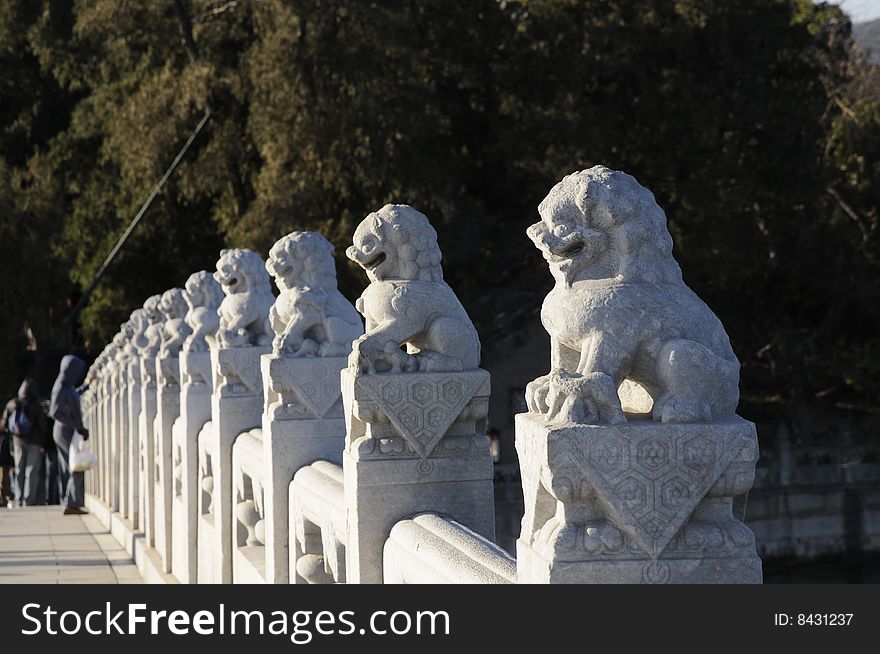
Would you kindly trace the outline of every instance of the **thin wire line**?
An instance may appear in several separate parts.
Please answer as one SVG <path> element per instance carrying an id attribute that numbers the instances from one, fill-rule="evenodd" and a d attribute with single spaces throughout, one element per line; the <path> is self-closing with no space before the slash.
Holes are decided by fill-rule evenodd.
<path id="1" fill-rule="evenodd" d="M 201 119 L 168 168 L 159 180 L 143 204 L 103 263 L 96 272 L 89 286 L 63 322 L 62 328 L 71 322 L 86 303 L 99 282 L 102 276 L 150 206 L 152 202 L 176 168 L 191 145 L 211 116 L 211 110 L 207 109 Z"/>

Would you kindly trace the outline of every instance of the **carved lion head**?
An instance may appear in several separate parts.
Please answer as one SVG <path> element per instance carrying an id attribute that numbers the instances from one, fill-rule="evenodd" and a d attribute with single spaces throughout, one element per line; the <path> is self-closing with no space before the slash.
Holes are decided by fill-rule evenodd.
<path id="1" fill-rule="evenodd" d="M 177 288 L 173 288 L 162 294 L 159 307 L 166 320 L 180 319 L 184 317 L 188 308 L 184 297 L 184 293 L 183 289 Z"/>
<path id="2" fill-rule="evenodd" d="M 630 175 L 601 166 L 568 175 L 555 185 L 538 207 L 541 221 L 528 227 L 527 234 L 546 259 L 555 278 L 567 285 L 586 279 L 607 279 L 622 283 L 681 283 L 681 271 L 672 256 L 672 240 L 666 225 L 666 217 L 650 191 L 642 186 Z"/>
<path id="3" fill-rule="evenodd" d="M 272 294 L 270 282 L 262 258 L 254 251 L 246 249 L 225 249 L 221 251 L 214 275 L 214 279 L 220 284 L 225 295 L 229 296 L 242 293 Z"/>
<path id="4" fill-rule="evenodd" d="M 407 205 L 396 205 L 388 204 L 378 211 L 370 214 L 360 223 L 355 232 L 352 246 L 346 250 L 347 256 L 364 268 L 371 282 L 395 279 L 429 281 L 442 281 L 441 256 L 436 233 L 425 215 Z"/>
<path id="5" fill-rule="evenodd" d="M 185 283 L 184 298 L 190 310 L 200 308 L 216 309 L 221 303 L 223 296 L 223 292 L 219 284 L 214 278 L 212 274 L 206 271 L 201 271 L 191 274 Z"/>
<path id="6" fill-rule="evenodd" d="M 336 289 L 335 263 L 332 255 L 334 247 L 321 233 L 304 231 L 295 231 L 278 240 L 271 248 L 265 266 L 267 271 L 274 279 L 276 284 L 281 291 L 300 286 L 308 286 L 313 288 Z"/>

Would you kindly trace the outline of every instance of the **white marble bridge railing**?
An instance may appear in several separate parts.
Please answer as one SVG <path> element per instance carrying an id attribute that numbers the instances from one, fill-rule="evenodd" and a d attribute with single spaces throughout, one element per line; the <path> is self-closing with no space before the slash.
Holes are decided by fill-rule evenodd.
<path id="1" fill-rule="evenodd" d="M 733 505 L 752 487 L 758 450 L 754 426 L 735 415 L 739 367 L 720 322 L 682 283 L 663 214 L 650 193 L 627 175 L 598 167 L 564 178 L 539 207 L 543 220 L 527 230 L 558 283 L 545 302 L 541 318 L 551 337 L 551 373 L 528 384 L 528 412 L 516 416 L 516 437 L 526 509 L 515 559 L 495 544 L 493 465 L 486 434 L 491 375 L 480 367 L 480 339 L 466 312 L 443 277 L 436 234 L 425 216 L 406 205 L 388 205 L 363 220 L 345 254 L 363 268 L 370 282 L 355 307 L 337 291 L 332 246 L 317 232 L 293 232 L 274 244 L 266 261 L 250 250 L 223 250 L 214 273 L 196 272 L 179 288 L 148 298 L 90 367 L 82 404 L 99 466 L 87 475 L 87 503 L 129 550 L 148 580 L 189 583 L 760 583 L 762 570 L 751 531 L 733 514 Z"/>
<path id="2" fill-rule="evenodd" d="M 344 406 L 339 377 L 356 386 L 343 358 L 283 360 L 259 347 L 184 353 L 171 357 L 139 357 L 111 367 L 83 395 L 84 414 L 99 460 L 99 467 L 88 474 L 88 492 L 131 531 L 128 538 L 141 538 L 157 571 L 149 577 L 191 583 L 343 583 L 351 577 L 366 582 L 420 583 L 427 582 L 515 583 L 516 561 L 493 543 L 494 525 L 491 460 L 483 431 L 489 375 L 482 371 L 455 374 L 393 375 L 366 383 L 393 381 L 418 388 L 419 381 L 431 381 L 433 393 L 441 393 L 444 384 L 454 392 L 467 387 L 456 378 L 476 378 L 477 393 L 444 437 L 452 443 L 429 459 L 419 458 L 393 431 L 390 420 L 371 425 L 352 418 L 355 431 L 377 430 L 375 451 L 365 451 L 363 438 L 346 439 L 345 410 L 364 415 L 360 398 L 352 409 Z M 301 385 L 323 385 L 325 396 L 303 390 Z"/>

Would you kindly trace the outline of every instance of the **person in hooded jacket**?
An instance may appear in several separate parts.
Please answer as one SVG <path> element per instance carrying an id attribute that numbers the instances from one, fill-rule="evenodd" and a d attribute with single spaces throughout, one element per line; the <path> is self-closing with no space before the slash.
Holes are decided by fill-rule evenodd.
<path id="1" fill-rule="evenodd" d="M 17 397 L 10 400 L 5 407 L 2 420 L 7 431 L 12 435 L 15 476 L 13 488 L 14 492 L 14 505 L 19 506 L 32 506 L 40 503 L 39 485 L 41 480 L 43 454 L 48 444 L 48 427 L 46 417 L 39 398 L 36 382 L 31 378 L 26 378 L 20 386 Z"/>
<path id="2" fill-rule="evenodd" d="M 67 355 L 62 358 L 59 374 L 52 389 L 50 408 L 50 417 L 54 419 L 53 437 L 58 450 L 58 473 L 62 491 L 61 503 L 65 508 L 64 515 L 77 515 L 87 513 L 82 507 L 84 499 L 84 472 L 71 472 L 69 464 L 69 451 L 74 432 L 78 431 L 86 441 L 89 435 L 82 422 L 80 396 L 76 389 L 83 377 L 85 370 L 85 361 L 74 355 Z"/>

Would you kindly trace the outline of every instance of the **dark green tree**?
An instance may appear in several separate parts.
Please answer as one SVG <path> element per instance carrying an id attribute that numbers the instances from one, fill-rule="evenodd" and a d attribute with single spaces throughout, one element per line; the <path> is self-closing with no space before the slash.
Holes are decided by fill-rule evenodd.
<path id="1" fill-rule="evenodd" d="M 222 246 L 247 246 L 262 251 L 291 229 L 319 229 L 337 244 L 343 290 L 355 296 L 364 279 L 341 255 L 358 220 L 387 202 L 407 202 L 425 211 L 439 230 L 446 272 L 487 340 L 537 318 L 536 311 L 550 283 L 544 263 L 523 234 L 545 192 L 567 172 L 600 163 L 632 173 L 655 194 L 666 211 L 686 280 L 720 315 L 744 364 L 744 395 L 761 401 L 875 403 L 880 394 L 877 296 L 878 100 L 865 90 L 876 71 L 853 53 L 849 22 L 838 8 L 803 0 L 685 0 L 639 3 L 623 0 L 453 0 L 441 2 L 367 3 L 339 0 L 284 2 L 185 0 L 96 0 L 86 3 L 15 0 L 0 8 L 0 51 L 4 65 L 0 111 L 0 207 L 34 244 L 58 277 L 23 300 L 30 308 L 3 320 L 7 338 L 20 339 L 26 314 L 29 325 L 87 283 L 205 110 L 211 119 L 83 311 L 79 324 L 86 345 L 98 349 L 147 296 L 183 282 L 190 271 L 212 267 Z M 37 262 L 14 254 L 4 264 L 25 280 Z"/>

